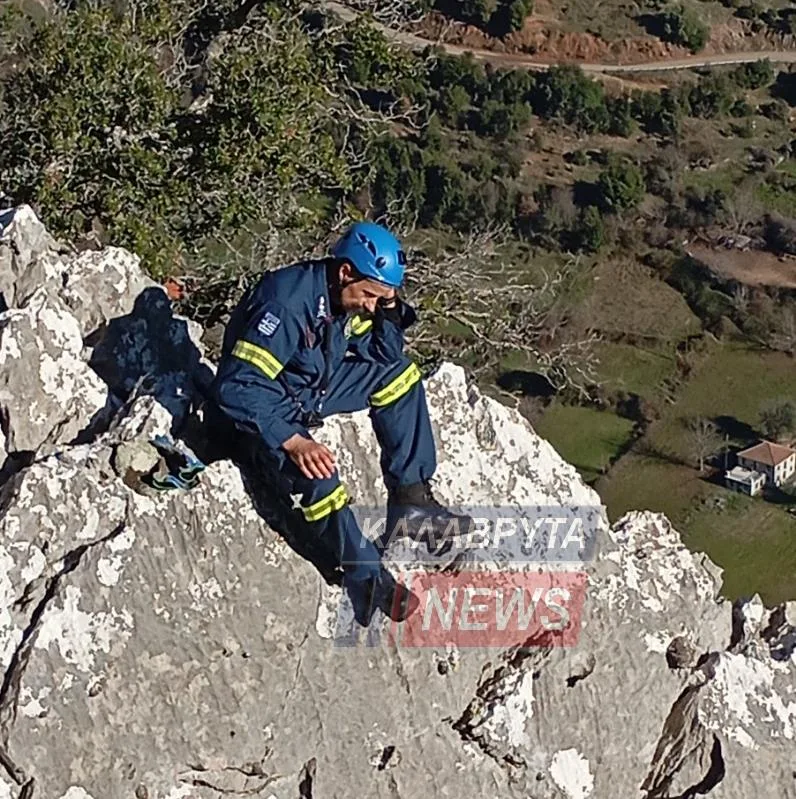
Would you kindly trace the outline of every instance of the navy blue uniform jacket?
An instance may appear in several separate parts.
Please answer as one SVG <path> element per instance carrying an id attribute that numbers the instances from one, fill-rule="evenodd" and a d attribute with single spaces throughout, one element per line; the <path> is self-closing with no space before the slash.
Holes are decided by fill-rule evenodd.
<path id="1" fill-rule="evenodd" d="M 244 295 L 230 318 L 225 334 L 221 359 L 212 391 L 218 407 L 241 427 L 261 436 L 267 446 L 275 449 L 292 436 L 306 429 L 301 422 L 301 410 L 316 409 L 323 398 L 322 392 L 331 375 L 344 364 L 345 358 L 355 358 L 389 366 L 401 360 L 404 341 L 403 332 L 416 318 L 410 306 L 400 303 L 400 322 L 394 323 L 378 312 L 375 317 L 347 314 L 332 316 L 327 277 L 327 260 L 305 262 L 268 272 Z"/>

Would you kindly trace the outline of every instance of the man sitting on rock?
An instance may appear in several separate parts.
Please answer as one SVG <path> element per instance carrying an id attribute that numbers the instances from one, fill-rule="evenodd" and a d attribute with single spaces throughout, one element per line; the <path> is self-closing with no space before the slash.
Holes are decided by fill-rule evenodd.
<path id="1" fill-rule="evenodd" d="M 435 446 L 419 367 L 403 354 L 404 332 L 416 319 L 413 309 L 397 295 L 404 281 L 406 256 L 398 240 L 385 228 L 366 221 L 353 225 L 335 245 L 330 258 L 305 262 L 268 272 L 242 297 L 227 326 L 220 365 L 211 390 L 213 401 L 273 469 L 282 482 L 274 488 L 286 495 L 301 495 L 300 510 L 309 529 L 335 554 L 359 624 L 368 625 L 377 606 L 395 620 L 403 621 L 417 608 L 418 600 L 381 565 L 381 548 L 364 536 L 350 507 L 346 488 L 341 484 L 333 453 L 309 434 L 326 416 L 368 408 L 381 453 L 380 464 L 388 493 L 387 534 L 397 528 L 415 538 L 424 537 L 431 552 L 455 524 L 469 523 L 469 518 L 454 515 L 435 499 L 428 484 L 436 468 Z"/>

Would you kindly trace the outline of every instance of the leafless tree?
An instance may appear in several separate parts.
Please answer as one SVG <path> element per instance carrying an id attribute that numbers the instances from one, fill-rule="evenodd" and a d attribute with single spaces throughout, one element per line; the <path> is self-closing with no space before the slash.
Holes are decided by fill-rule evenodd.
<path id="1" fill-rule="evenodd" d="M 745 234 L 748 230 L 761 222 L 765 209 L 756 192 L 756 181 L 747 180 L 739 185 L 727 202 L 727 209 L 728 219 L 734 231 L 740 234 Z"/>
<path id="2" fill-rule="evenodd" d="M 341 4 L 359 13 L 369 13 L 376 22 L 395 30 L 402 30 L 420 21 L 425 13 L 422 4 L 416 0 L 344 0 Z"/>
<path id="3" fill-rule="evenodd" d="M 704 417 L 697 416 L 686 419 L 684 423 L 688 431 L 689 447 L 692 455 L 697 462 L 700 474 L 704 472 L 705 460 L 717 452 L 722 444 L 722 437 L 715 423 Z"/>
<path id="4" fill-rule="evenodd" d="M 749 287 L 745 284 L 738 283 L 734 288 L 731 302 L 735 310 L 742 316 L 744 316 L 748 313 L 750 300 L 749 291 Z"/>
<path id="5" fill-rule="evenodd" d="M 292 177 L 291 191 L 263 191 L 262 195 L 270 198 L 269 207 L 263 209 L 256 229 L 244 231 L 233 240 L 220 241 L 224 249 L 221 258 L 193 261 L 178 278 L 186 287 L 191 306 L 183 309 L 199 321 L 222 317 L 229 311 L 244 290 L 267 269 L 310 255 L 319 256 L 328 251 L 328 244 L 351 220 L 351 209 L 342 202 L 337 211 L 337 218 L 328 226 L 326 238 L 308 213 L 295 199 L 312 190 L 313 176 L 309 172 Z M 313 115 L 336 130 L 335 145 L 347 168 L 338 175 L 324 175 L 325 187 L 347 193 L 355 185 L 366 185 L 371 169 L 372 144 L 395 124 L 416 130 L 422 129 L 423 108 L 397 100 L 374 109 L 347 76 L 345 66 L 339 63 L 330 81 L 328 76 L 318 86 L 325 96 L 316 100 L 323 113 Z M 262 52 L 267 54 L 273 50 L 275 59 L 279 57 L 279 49 L 266 46 L 278 34 L 267 14 L 260 13 L 257 1 L 245 0 L 246 13 L 221 25 L 222 29 L 205 44 L 203 50 L 188 57 L 184 43 L 187 26 L 161 44 L 169 78 L 176 86 L 183 86 L 203 70 L 212 71 L 218 59 L 227 49 L 242 46 L 256 48 L 262 41 Z M 298 10 L 279 22 L 282 47 L 291 43 L 284 36 L 297 36 L 296 47 L 303 46 L 307 35 L 324 37 L 324 47 L 329 48 L 329 40 L 345 37 L 345 25 L 333 16 L 324 17 L 324 23 L 314 34 L 301 27 Z M 194 98 L 190 110 L 197 114 L 206 113 L 214 98 L 206 93 Z M 206 0 L 187 19 L 195 18 L 210 2 Z M 296 108 L 297 126 L 301 124 L 302 108 Z M 265 174 L 262 179 L 265 185 L 274 176 Z"/>
<path id="6" fill-rule="evenodd" d="M 385 129 L 385 125 L 399 123 L 419 133 L 427 124 L 422 121 L 428 108 L 427 104 L 417 104 L 407 105 L 404 99 L 400 98 L 381 106 L 376 111 L 365 102 L 359 89 L 342 74 L 338 85 L 333 88 L 327 85 L 321 86 L 334 102 L 331 106 L 332 113 L 350 127 L 353 123 L 363 127 Z"/>
<path id="7" fill-rule="evenodd" d="M 569 387 L 584 397 L 597 382 L 596 369 L 598 363 L 594 346 L 600 338 L 595 331 L 575 332 L 570 325 L 562 295 L 578 271 L 579 261 L 574 257 L 554 272 L 543 271 L 540 281 L 531 282 L 515 267 L 507 265 L 503 248 L 507 239 L 507 229 L 494 225 L 460 238 L 458 244 L 432 256 L 422 249 L 411 250 L 409 256 L 412 266 L 408 277 L 407 298 L 420 312 L 420 323 L 410 330 L 410 346 L 416 351 L 444 354 L 454 348 L 458 357 L 471 363 L 470 372 L 476 377 L 492 372 L 507 353 L 520 353 L 559 390 Z M 457 335 L 451 339 L 450 330 L 455 328 Z"/>
<path id="8" fill-rule="evenodd" d="M 559 390 L 568 387 L 585 396 L 597 379 L 594 346 L 599 334 L 589 330 L 576 332 L 570 322 L 563 296 L 580 267 L 576 257 L 533 280 L 509 263 L 504 254 L 509 231 L 494 225 L 465 236 L 437 253 L 415 229 L 416 219 L 397 201 L 386 209 L 384 221 L 415 243 L 406 298 L 420 311 L 420 323 L 410 330 L 409 348 L 418 354 L 436 354 L 468 361 L 472 376 L 486 375 L 509 353 L 520 353 Z M 224 318 L 244 290 L 267 268 L 311 255 L 318 256 L 328 252 L 328 245 L 351 220 L 353 209 L 342 203 L 324 238 L 313 225 L 305 225 L 306 236 L 296 235 L 298 217 L 304 212 L 294 200 L 306 187 L 294 184 L 292 193 L 281 192 L 279 202 L 265 214 L 258 230 L 225 242 L 225 252 L 215 263 L 194 264 L 181 278 L 189 286 L 190 314 L 199 321 Z M 368 177 L 370 147 L 377 136 L 395 123 L 418 129 L 424 109 L 398 104 L 374 109 L 348 79 L 341 65 L 338 83 L 323 83 L 326 96 L 323 105 L 339 133 L 336 143 L 355 179 Z M 199 68 L 212 69 L 215 57 L 244 33 L 267 42 L 274 33 L 255 10 L 233 32 L 223 31 L 208 45 Z M 198 67 L 181 56 L 180 34 L 163 46 L 172 52 L 172 67 L 178 74 Z M 382 19 L 414 5 L 408 0 L 404 3 L 375 3 Z M 318 35 L 343 36 L 332 18 Z M 194 110 L 200 114 L 214 99 L 205 96 Z M 459 336 L 449 335 L 454 326 Z M 374 12 L 373 3 L 365 4 Z"/>
<path id="9" fill-rule="evenodd" d="M 771 346 L 775 349 L 785 352 L 792 357 L 796 357 L 796 309 L 792 304 L 781 308 L 775 323 L 776 327 L 772 333 L 771 340 Z"/>

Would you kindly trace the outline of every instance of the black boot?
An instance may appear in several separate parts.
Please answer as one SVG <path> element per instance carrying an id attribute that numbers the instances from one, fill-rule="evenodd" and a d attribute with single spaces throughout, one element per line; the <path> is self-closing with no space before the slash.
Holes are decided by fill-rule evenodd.
<path id="1" fill-rule="evenodd" d="M 398 583 L 392 575 L 386 568 L 382 567 L 379 576 L 373 578 L 365 583 L 349 585 L 348 592 L 352 602 L 355 620 L 363 627 L 369 627 L 376 609 L 380 610 L 392 620 L 398 622 L 403 622 L 417 610 L 419 603 L 417 596 L 402 584 Z"/>
<path id="2" fill-rule="evenodd" d="M 384 547 L 393 540 L 407 536 L 412 540 L 423 540 L 430 554 L 443 555 L 450 551 L 456 536 L 468 534 L 473 520 L 468 516 L 453 513 L 436 499 L 428 483 L 417 483 L 406 485 L 400 485 L 388 493 L 387 522 L 385 533 L 381 538 Z"/>
<path id="3" fill-rule="evenodd" d="M 419 607 L 419 601 L 416 595 L 402 583 L 398 583 L 393 576 L 386 568 L 382 567 L 380 576 L 376 585 L 375 596 L 376 606 L 393 621 L 402 622 L 411 616 Z"/>

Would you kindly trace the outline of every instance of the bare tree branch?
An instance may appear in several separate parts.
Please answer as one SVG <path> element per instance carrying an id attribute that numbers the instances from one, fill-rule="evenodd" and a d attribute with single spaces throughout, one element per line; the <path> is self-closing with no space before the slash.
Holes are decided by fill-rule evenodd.
<path id="1" fill-rule="evenodd" d="M 722 438 L 715 423 L 706 418 L 698 416 L 686 419 L 684 423 L 688 431 L 689 446 L 693 456 L 697 461 L 700 474 L 704 472 L 705 460 L 717 452 L 722 444 Z"/>
<path id="2" fill-rule="evenodd" d="M 425 14 L 422 4 L 416 0 L 343 0 L 342 4 L 362 14 L 370 14 L 375 21 L 387 27 L 397 30 L 402 30 L 420 21 Z"/>
<path id="3" fill-rule="evenodd" d="M 595 346 L 600 336 L 595 330 L 576 335 L 571 328 L 561 299 L 578 269 L 580 260 L 573 258 L 551 273 L 543 270 L 540 282 L 530 282 L 515 268 L 507 266 L 501 250 L 509 237 L 505 226 L 491 226 L 462 237 L 458 245 L 431 257 L 421 250 L 410 251 L 409 258 L 412 265 L 408 279 L 407 300 L 421 310 L 420 324 L 410 330 L 410 346 L 417 350 L 443 354 L 455 347 L 459 359 L 471 362 L 470 373 L 476 378 L 495 370 L 505 355 L 519 353 L 558 390 L 569 388 L 584 397 L 597 382 Z"/>
<path id="4" fill-rule="evenodd" d="M 792 306 L 782 307 L 776 323 L 776 327 L 771 336 L 771 346 L 776 349 L 786 353 L 792 357 L 796 357 L 796 309 Z"/>

